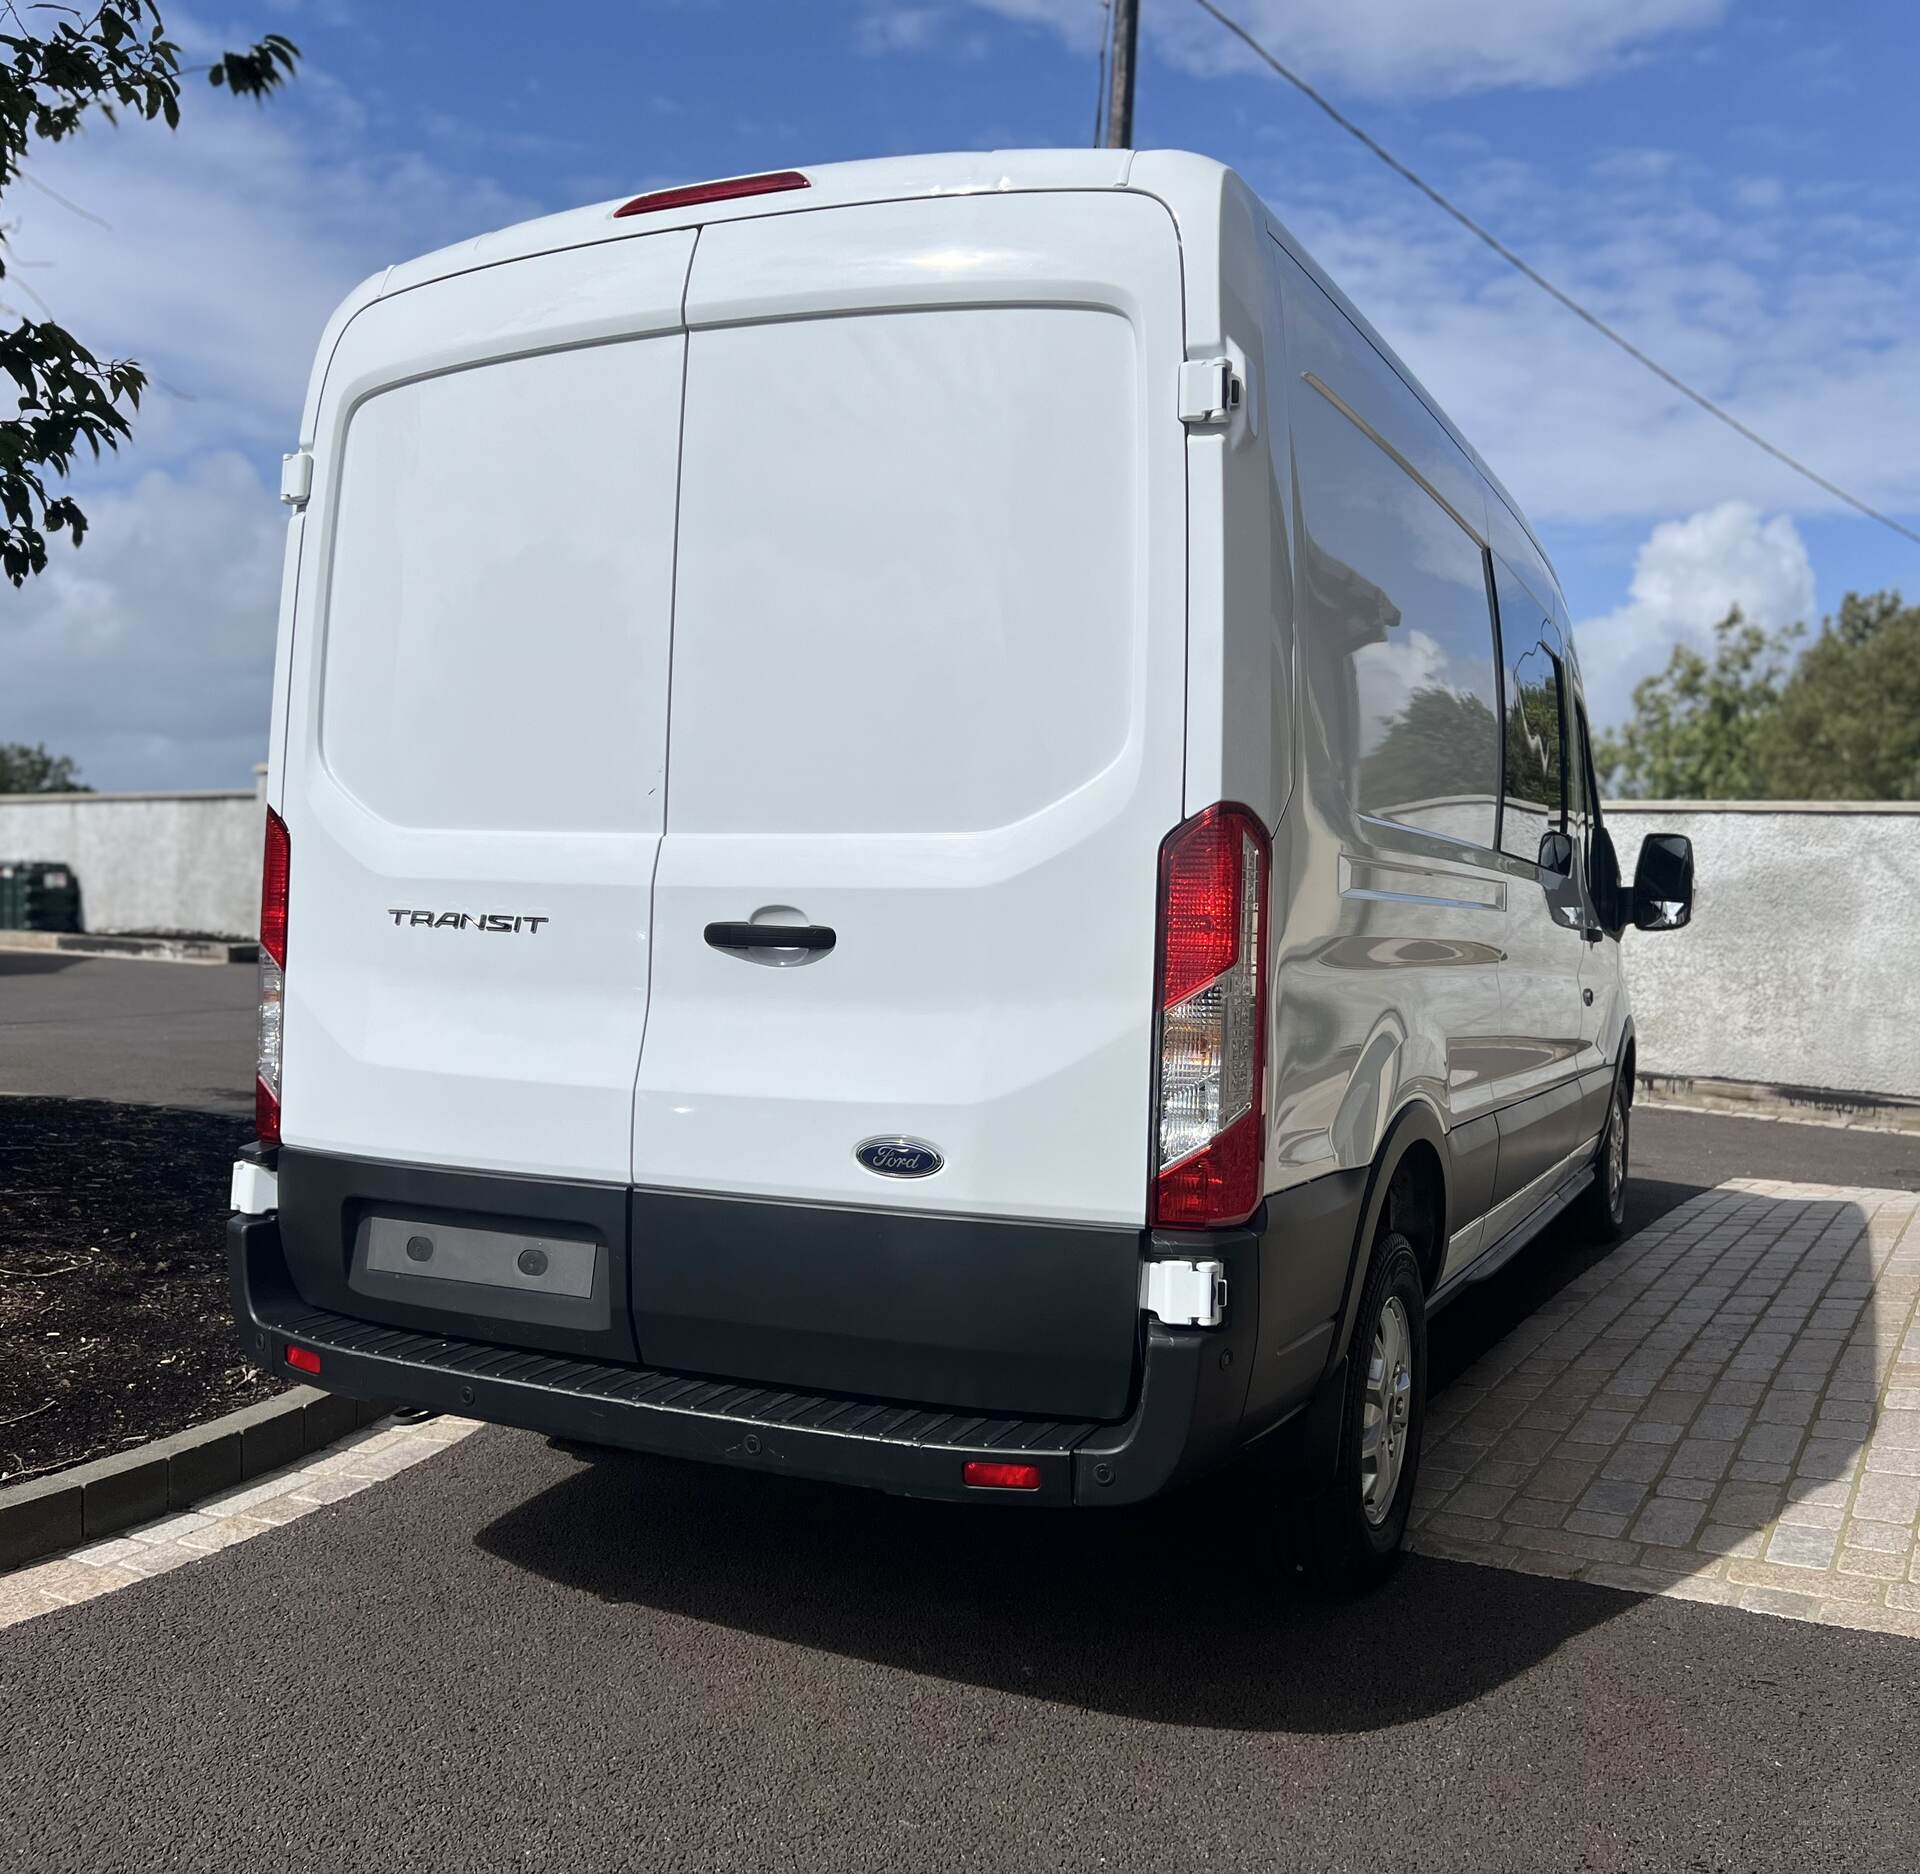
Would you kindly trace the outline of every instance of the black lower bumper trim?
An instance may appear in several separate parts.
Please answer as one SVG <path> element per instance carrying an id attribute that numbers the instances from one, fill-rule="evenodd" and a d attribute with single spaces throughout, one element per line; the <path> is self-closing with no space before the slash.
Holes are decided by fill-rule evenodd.
<path id="1" fill-rule="evenodd" d="M 829 1395 L 547 1354 L 372 1323 L 308 1305 L 292 1287 L 276 1218 L 235 1216 L 228 1227 L 235 1310 L 248 1353 L 269 1370 L 285 1372 L 289 1343 L 318 1355 L 321 1371 L 299 1377 L 348 1396 L 420 1405 L 578 1441 L 947 1499 L 1116 1504 L 1153 1496 L 1213 1454 L 1231 1427 L 1201 1426 L 1203 1336 L 1153 1327 L 1137 1410 L 1122 1424 L 1051 1420 Z M 973 1459 L 1033 1464 L 1040 1477 L 1039 1489 L 1020 1492 L 969 1488 L 962 1467 Z"/>

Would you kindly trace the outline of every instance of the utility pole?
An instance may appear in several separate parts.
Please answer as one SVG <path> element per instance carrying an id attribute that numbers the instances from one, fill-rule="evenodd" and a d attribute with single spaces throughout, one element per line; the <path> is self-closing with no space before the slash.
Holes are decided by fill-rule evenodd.
<path id="1" fill-rule="evenodd" d="M 1107 121 L 1106 145 L 1111 148 L 1130 148 L 1132 144 L 1139 21 L 1139 0 L 1111 0 L 1113 11 L 1113 47 Z"/>

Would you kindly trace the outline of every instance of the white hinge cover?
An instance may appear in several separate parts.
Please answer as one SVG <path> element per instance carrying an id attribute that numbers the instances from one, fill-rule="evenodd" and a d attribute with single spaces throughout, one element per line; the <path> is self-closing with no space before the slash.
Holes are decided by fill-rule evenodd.
<path id="1" fill-rule="evenodd" d="M 1241 402 L 1241 384 L 1228 357 L 1184 361 L 1180 367 L 1179 390 L 1179 418 L 1186 424 L 1226 424 Z"/>
<path id="2" fill-rule="evenodd" d="M 251 1160 L 241 1159 L 233 1163 L 230 1190 L 230 1208 L 244 1215 L 263 1215 L 277 1210 L 277 1173 Z"/>
<path id="3" fill-rule="evenodd" d="M 297 451 L 283 455 L 280 494 L 282 502 L 295 509 L 303 508 L 309 497 L 312 483 L 313 457 L 306 451 Z"/>
<path id="4" fill-rule="evenodd" d="M 1219 1260 L 1147 1260 L 1142 1269 L 1142 1306 L 1168 1326 L 1215 1327 L 1224 1320 L 1228 1288 L 1223 1265 Z"/>

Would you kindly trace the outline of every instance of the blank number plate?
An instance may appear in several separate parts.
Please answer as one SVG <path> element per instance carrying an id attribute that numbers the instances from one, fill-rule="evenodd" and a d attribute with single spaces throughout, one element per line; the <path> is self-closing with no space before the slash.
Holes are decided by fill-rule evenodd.
<path id="1" fill-rule="evenodd" d="M 583 1299 L 592 1296 L 597 1246 L 591 1241 L 377 1216 L 368 1219 L 366 1267 L 378 1273 L 485 1285 L 526 1292 Z"/>

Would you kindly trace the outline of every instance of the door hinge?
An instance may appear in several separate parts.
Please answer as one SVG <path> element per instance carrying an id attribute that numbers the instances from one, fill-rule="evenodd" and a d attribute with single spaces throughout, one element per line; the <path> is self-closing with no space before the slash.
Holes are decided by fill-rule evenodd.
<path id="1" fill-rule="evenodd" d="M 1141 1306 L 1167 1326 L 1212 1327 L 1220 1325 L 1225 1318 L 1228 1290 L 1223 1264 L 1217 1260 L 1147 1260 L 1142 1269 Z"/>
<path id="2" fill-rule="evenodd" d="M 229 1203 L 232 1209 L 244 1215 L 261 1215 L 277 1210 L 277 1171 L 245 1159 L 234 1162 L 231 1170 Z"/>
<path id="3" fill-rule="evenodd" d="M 1220 425 L 1228 423 L 1242 401 L 1242 383 L 1229 357 L 1217 357 L 1183 362 L 1180 367 L 1179 390 L 1179 416 L 1182 423 L 1198 425 Z"/>
<path id="4" fill-rule="evenodd" d="M 313 459 L 310 453 L 303 450 L 283 455 L 280 494 L 281 501 L 297 511 L 305 506 L 309 498 L 312 483 Z"/>

